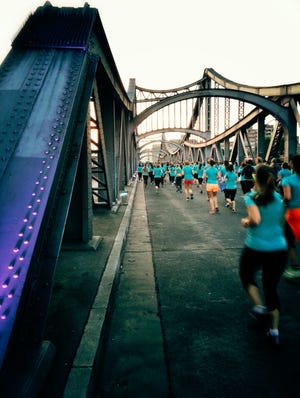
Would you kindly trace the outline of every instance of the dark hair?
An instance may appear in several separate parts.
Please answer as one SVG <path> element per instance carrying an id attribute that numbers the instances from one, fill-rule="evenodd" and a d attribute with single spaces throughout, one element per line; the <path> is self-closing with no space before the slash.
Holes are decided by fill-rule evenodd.
<path id="1" fill-rule="evenodd" d="M 300 176 L 300 155 L 296 155 L 292 156 L 291 160 L 292 164 L 292 168 L 294 172 Z"/>
<path id="2" fill-rule="evenodd" d="M 288 163 L 287 162 L 283 162 L 282 164 L 282 168 L 285 169 L 289 169 L 290 168 Z"/>
<path id="3" fill-rule="evenodd" d="M 266 205 L 274 200 L 274 192 L 276 189 L 275 178 L 271 167 L 265 165 L 261 165 L 256 168 L 256 181 L 258 185 L 258 191 L 255 196 L 254 200 L 257 205 L 265 206 Z"/>

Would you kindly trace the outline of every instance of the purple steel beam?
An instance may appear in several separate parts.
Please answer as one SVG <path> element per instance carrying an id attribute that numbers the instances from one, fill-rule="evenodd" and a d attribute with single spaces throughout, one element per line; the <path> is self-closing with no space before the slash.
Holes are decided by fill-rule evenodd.
<path id="1" fill-rule="evenodd" d="M 39 87 L 31 114 L 17 144 L 13 147 L 0 181 L 0 328 L 0 366 L 2 365 L 15 321 L 19 305 L 29 272 L 31 262 L 42 224 L 59 165 L 60 159 L 63 155 L 69 139 L 67 135 L 69 121 L 74 101 L 76 100 L 77 88 L 85 58 L 85 53 L 78 51 L 68 51 L 52 50 L 50 59 L 47 52 L 43 52 L 47 64 L 41 78 L 41 74 L 37 73 L 31 84 Z M 25 56 L 18 73 L 24 76 L 24 65 L 30 64 Z M 14 131 L 7 126 L 6 134 L 14 135 Z M 40 51 L 36 51 L 36 55 L 41 63 Z M 5 87 L 5 81 L 0 86 L 0 90 Z M 25 79 L 21 86 L 27 83 Z M 30 68 L 32 72 L 34 63 Z"/>

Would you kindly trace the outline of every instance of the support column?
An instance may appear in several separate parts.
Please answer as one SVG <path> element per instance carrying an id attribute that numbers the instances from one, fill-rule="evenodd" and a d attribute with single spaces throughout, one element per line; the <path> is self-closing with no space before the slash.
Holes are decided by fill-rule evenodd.
<path id="1" fill-rule="evenodd" d="M 85 133 L 80 156 L 72 197 L 65 229 L 63 249 L 66 250 L 96 250 L 102 238 L 93 235 L 93 214 L 92 201 L 91 166 L 90 148 L 87 133 Z"/>
<path id="2" fill-rule="evenodd" d="M 289 124 L 287 127 L 283 126 L 284 130 L 284 160 L 287 161 L 289 160 L 290 156 L 297 153 L 297 126 L 296 119 L 293 114 L 292 110 L 290 108 L 290 117 Z"/>
<path id="3" fill-rule="evenodd" d="M 221 147 L 221 142 L 217 142 L 216 145 L 216 149 L 217 157 L 218 161 L 222 161 L 221 162 L 224 160 L 223 153 Z"/>
<path id="4" fill-rule="evenodd" d="M 230 153 L 230 142 L 228 138 L 227 137 L 224 141 L 224 159 L 227 160 L 229 159 Z"/>
<path id="5" fill-rule="evenodd" d="M 263 115 L 259 115 L 258 118 L 258 124 L 257 143 L 257 148 L 256 153 L 258 157 L 265 158 L 265 150 L 266 152 L 265 145 L 265 116 Z"/>

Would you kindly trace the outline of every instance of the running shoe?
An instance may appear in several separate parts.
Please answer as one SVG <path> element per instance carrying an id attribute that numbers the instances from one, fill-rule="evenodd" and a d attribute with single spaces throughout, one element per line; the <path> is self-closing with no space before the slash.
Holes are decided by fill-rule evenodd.
<path id="1" fill-rule="evenodd" d="M 266 316 L 267 318 L 269 315 L 268 311 L 267 311 L 266 307 L 262 306 L 259 311 L 254 307 L 249 311 L 249 315 L 254 319 L 257 321 L 261 322 L 266 320 Z"/>
<path id="2" fill-rule="evenodd" d="M 300 269 L 297 270 L 291 267 L 288 267 L 284 272 L 283 276 L 284 276 L 285 279 L 291 279 L 300 278 Z"/>
<path id="3" fill-rule="evenodd" d="M 280 348 L 280 340 L 279 335 L 274 335 L 269 332 L 268 331 L 267 335 L 270 345 L 277 350 L 281 349 Z"/>
<path id="4" fill-rule="evenodd" d="M 295 270 L 300 270 L 300 265 L 294 264 L 290 266 L 292 267 L 291 268 Z"/>

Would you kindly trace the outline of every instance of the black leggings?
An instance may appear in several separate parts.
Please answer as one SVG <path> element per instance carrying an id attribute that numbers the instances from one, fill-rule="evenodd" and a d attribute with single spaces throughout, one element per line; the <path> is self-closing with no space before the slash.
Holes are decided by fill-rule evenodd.
<path id="1" fill-rule="evenodd" d="M 225 199 L 230 199 L 232 201 L 236 200 L 235 199 L 236 194 L 237 190 L 238 189 L 225 189 L 224 193 L 225 195 Z"/>
<path id="2" fill-rule="evenodd" d="M 241 186 L 243 193 L 244 194 L 245 194 L 251 191 L 251 190 L 254 186 L 254 181 L 250 180 L 241 180 Z"/>
<path id="3" fill-rule="evenodd" d="M 286 220 L 284 226 L 284 231 L 285 235 L 288 245 L 289 248 L 296 248 L 296 240 L 292 230 L 290 226 Z"/>
<path id="4" fill-rule="evenodd" d="M 272 311 L 276 309 L 280 310 L 280 300 L 277 291 L 277 287 L 286 264 L 287 258 L 287 251 L 285 250 L 270 252 L 263 252 L 254 250 L 244 246 L 240 259 L 240 276 L 242 284 L 245 289 L 250 285 L 258 286 L 255 280 L 256 274 L 259 270 L 262 270 L 262 286 L 268 311 Z"/>

